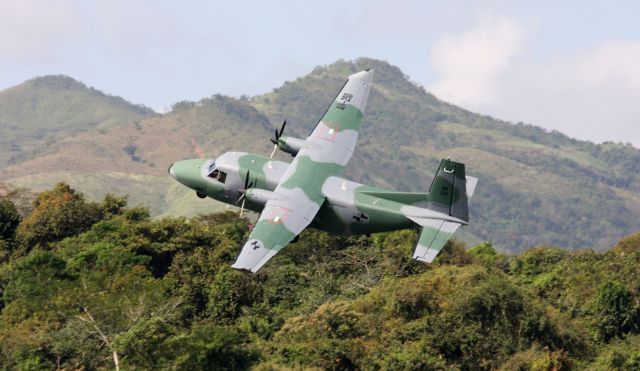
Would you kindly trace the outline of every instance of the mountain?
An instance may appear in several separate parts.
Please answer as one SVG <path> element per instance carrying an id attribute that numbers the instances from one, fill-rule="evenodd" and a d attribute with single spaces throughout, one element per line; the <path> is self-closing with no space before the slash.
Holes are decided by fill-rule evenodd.
<path id="1" fill-rule="evenodd" d="M 426 190 L 441 158 L 448 157 L 467 164 L 467 173 L 481 178 L 476 193 L 470 203 L 471 221 L 464 239 L 491 240 L 502 250 L 517 251 L 536 245 L 558 245 L 574 249 L 586 247 L 605 249 L 624 235 L 640 229 L 640 151 L 630 146 L 611 143 L 597 145 L 522 123 L 515 124 L 476 114 L 442 101 L 411 81 L 396 67 L 384 61 L 361 58 L 354 61 L 340 61 L 316 68 L 310 73 L 261 96 L 239 99 L 217 95 L 194 102 L 176 102 L 171 112 L 161 116 L 138 106 L 129 105 L 120 98 L 108 97 L 79 83 L 69 83 L 79 102 L 112 102 L 113 115 L 101 109 L 92 114 L 92 108 L 56 99 L 62 87 L 33 88 L 35 79 L 0 93 L 0 107 L 21 107 L 23 113 L 30 93 L 51 103 L 39 105 L 42 115 L 26 116 L 24 126 L 31 128 L 30 133 L 46 130 L 58 139 L 22 157 L 16 156 L 0 170 L 0 179 L 9 183 L 38 190 L 49 188 L 55 181 L 64 180 L 97 200 L 105 193 L 129 194 L 130 204 L 145 203 L 155 215 L 193 215 L 219 210 L 225 206 L 210 200 L 200 200 L 166 176 L 166 169 L 172 162 L 205 153 L 207 157 L 214 157 L 230 149 L 266 154 L 271 150 L 268 138 L 286 117 L 288 135 L 306 136 L 349 74 L 367 68 L 374 68 L 376 73 L 356 153 L 347 168 L 346 175 L 358 181 L 404 190 Z M 46 124 L 46 117 L 76 116 L 75 109 L 79 119 L 68 125 Z M 22 105 L 5 103 L 16 91 L 25 91 Z M 0 113 L 1 130 L 6 130 L 5 121 L 11 110 L 3 109 Z M 0 158 L 11 158 L 11 148 L 2 145 Z M 74 81 L 68 78 L 45 77 L 40 80 Z M 17 114 L 10 132 L 22 124 Z M 285 154 L 277 154 L 283 160 L 291 159 Z"/>
<path id="2" fill-rule="evenodd" d="M 0 148 L 0 166 L 14 164 L 48 150 L 50 146 L 62 138 L 87 130 L 102 130 L 115 123 L 135 122 L 155 115 L 151 109 L 130 103 L 119 97 L 110 96 L 87 86 L 69 77 L 59 75 L 39 77 L 29 80 L 22 84 L 0 92 Z"/>

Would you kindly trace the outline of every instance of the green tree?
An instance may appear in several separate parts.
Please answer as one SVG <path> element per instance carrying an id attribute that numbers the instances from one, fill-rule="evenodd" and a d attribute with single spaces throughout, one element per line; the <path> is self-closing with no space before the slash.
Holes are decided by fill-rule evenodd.
<path id="1" fill-rule="evenodd" d="M 17 210 L 15 206 L 10 200 L 6 199 L 0 199 L 0 240 L 9 240 L 13 239 L 16 230 L 20 222 L 20 217 Z"/>
<path id="2" fill-rule="evenodd" d="M 65 308 L 77 308 L 77 311 L 67 323 L 66 330 L 75 335 L 76 339 L 86 339 L 93 346 L 79 345 L 106 362 L 111 357 L 114 368 L 119 369 L 122 354 L 134 352 L 129 346 L 136 344 L 130 333 L 140 329 L 141 324 L 154 318 L 165 320 L 173 314 L 178 304 L 178 299 L 169 299 L 165 297 L 162 282 L 154 279 L 146 266 L 150 257 L 141 256 L 108 243 L 96 243 L 69 260 L 69 270 L 76 273 L 79 278 L 68 288 L 63 300 Z M 119 337 L 129 337 L 119 343 Z"/>
<path id="3" fill-rule="evenodd" d="M 209 293 L 209 313 L 212 318 L 222 323 L 228 322 L 237 318 L 241 313 L 242 308 L 250 306 L 261 298 L 261 286 L 255 277 L 224 266 L 216 274 L 215 279 L 212 283 Z"/>
<path id="4" fill-rule="evenodd" d="M 258 354 L 252 346 L 248 344 L 248 337 L 239 328 L 204 324 L 195 324 L 188 334 L 174 337 L 167 342 L 166 352 L 161 356 L 169 359 L 167 369 L 190 370 L 242 370 L 247 368 L 258 359 Z"/>
<path id="5" fill-rule="evenodd" d="M 121 197 L 116 196 L 109 193 L 105 195 L 105 196 L 100 206 L 105 217 L 122 214 L 127 207 L 127 196 Z"/>
<path id="6" fill-rule="evenodd" d="M 496 266 L 505 271 L 509 270 L 508 269 L 507 259 L 506 256 L 497 253 L 493 246 L 491 242 L 486 241 L 472 248 L 467 251 L 476 261 L 486 266 Z"/>
<path id="7" fill-rule="evenodd" d="M 84 197 L 81 193 L 77 193 L 67 184 L 59 183 L 51 190 L 40 193 L 34 202 L 34 211 L 19 224 L 17 231 L 17 236 L 27 250 L 37 245 L 44 246 L 51 242 L 75 235 L 86 230 L 101 218 L 101 210 L 98 204 L 85 201 Z"/>
<path id="8" fill-rule="evenodd" d="M 598 335 L 601 340 L 608 341 L 614 337 L 621 337 L 630 332 L 637 333 L 640 329 L 640 309 L 634 302 L 631 294 L 625 285 L 617 281 L 609 281 L 602 285 L 598 291 L 595 307 L 598 319 L 597 326 Z"/>

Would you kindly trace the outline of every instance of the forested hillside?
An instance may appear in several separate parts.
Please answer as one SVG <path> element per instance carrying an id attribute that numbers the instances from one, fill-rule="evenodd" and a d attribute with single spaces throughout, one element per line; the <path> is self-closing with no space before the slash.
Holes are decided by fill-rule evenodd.
<path id="1" fill-rule="evenodd" d="M 577 369 L 602 370 L 636 370 L 640 368 L 640 233 L 627 237 L 605 253 L 584 250 L 570 252 L 554 247 L 537 247 L 514 257 L 498 254 L 487 242 L 467 250 L 458 242 L 450 243 L 431 266 L 410 260 L 416 233 L 410 230 L 350 238 L 337 237 L 309 230 L 272 260 L 255 276 L 229 268 L 248 234 L 247 221 L 230 212 L 192 218 L 150 218 L 147 208 L 127 206 L 126 198 L 109 195 L 99 202 L 92 202 L 63 183 L 37 196 L 31 212 L 22 218 L 7 197 L 0 198 L 0 369 L 131 369 L 335 369 L 554 370 Z"/>
<path id="2" fill-rule="evenodd" d="M 441 101 L 412 82 L 396 67 L 381 61 L 362 58 L 352 62 L 340 61 L 317 69 L 262 96 L 234 98 L 216 95 L 194 102 L 177 102 L 167 114 L 155 115 L 142 107 L 130 105 L 120 98 L 109 97 L 67 77 L 43 77 L 0 92 L 0 129 L 8 132 L 6 138 L 18 138 L 23 127 L 32 129 L 28 138 L 13 143 L 35 143 L 35 149 L 12 152 L 13 144 L 0 149 L 0 181 L 40 191 L 64 179 L 96 202 L 107 193 L 128 194 L 130 203 L 146 205 L 153 216 L 193 216 L 222 210 L 224 206 L 210 200 L 201 200 L 167 176 L 166 169 L 173 161 L 200 156 L 215 157 L 228 150 L 244 150 L 267 155 L 271 148 L 268 139 L 285 118 L 289 121 L 286 134 L 306 136 L 349 74 L 370 67 L 375 68 L 374 82 L 356 153 L 345 174 L 358 181 L 401 190 L 426 190 L 441 157 L 448 157 L 467 164 L 467 172 L 481 179 L 470 205 L 471 225 L 465 229 L 472 241 L 491 240 L 499 250 L 517 252 L 538 245 L 556 245 L 571 249 L 590 248 L 605 250 L 623 236 L 640 230 L 640 151 L 629 145 L 607 143 L 598 145 L 569 138 L 559 133 L 520 123 L 509 123 L 472 113 Z M 291 158 L 285 154 L 277 154 L 285 161 Z M 33 111 L 31 101 L 40 102 Z M 65 119 L 50 123 L 56 116 Z"/>
<path id="3" fill-rule="evenodd" d="M 55 143 L 70 135 L 89 130 L 103 130 L 115 124 L 124 124 L 142 120 L 155 114 L 152 110 L 143 106 L 132 104 L 120 97 L 110 96 L 66 76 L 59 75 L 34 78 L 18 86 L 0 91 L 0 154 L 0 167 L 18 163 L 50 150 Z"/>

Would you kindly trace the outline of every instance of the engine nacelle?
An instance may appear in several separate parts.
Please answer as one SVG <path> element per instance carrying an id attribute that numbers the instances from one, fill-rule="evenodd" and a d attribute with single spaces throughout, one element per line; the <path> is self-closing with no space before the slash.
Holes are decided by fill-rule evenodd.
<path id="1" fill-rule="evenodd" d="M 252 188 L 247 190 L 245 194 L 245 198 L 250 201 L 254 203 L 259 204 L 264 206 L 269 200 L 276 198 L 274 192 L 262 189 Z"/>
<path id="2" fill-rule="evenodd" d="M 282 136 L 278 141 L 278 148 L 284 152 L 290 153 L 293 156 L 297 155 L 300 149 L 306 145 L 306 140 L 298 138 L 292 137 Z"/>

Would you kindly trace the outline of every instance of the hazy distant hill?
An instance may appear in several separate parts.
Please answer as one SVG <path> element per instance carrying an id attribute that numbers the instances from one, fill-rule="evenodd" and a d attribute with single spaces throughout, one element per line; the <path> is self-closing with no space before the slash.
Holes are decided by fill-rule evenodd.
<path id="1" fill-rule="evenodd" d="M 179 102 L 166 115 L 155 115 L 142 107 L 130 105 L 120 98 L 108 97 L 69 78 L 49 77 L 32 80 L 16 87 L 0 92 L 0 130 L 19 133 L 16 127 L 30 128 L 22 141 L 14 134 L 14 143 L 45 143 L 47 136 L 64 139 L 50 141 L 38 153 L 16 159 L 14 146 L 0 146 L 0 159 L 14 158 L 12 164 L 0 169 L 0 179 L 38 190 L 50 187 L 56 180 L 65 180 L 96 199 L 106 192 L 129 193 L 131 203 L 145 202 L 155 214 L 192 215 L 219 209 L 222 205 L 210 200 L 201 201 L 166 176 L 166 169 L 173 161 L 196 156 L 199 149 L 212 158 L 231 148 L 268 154 L 271 148 L 268 138 L 284 118 L 288 119 L 287 134 L 304 137 L 316 123 L 348 74 L 366 68 L 375 67 L 376 74 L 356 154 L 348 167 L 347 174 L 357 180 L 405 190 L 426 190 L 440 158 L 449 157 L 466 163 L 469 174 L 480 177 L 479 187 L 471 203 L 472 224 L 467 230 L 482 239 L 493 240 L 499 246 L 513 250 L 541 244 L 554 244 L 576 248 L 585 247 L 606 248 L 622 236 L 640 229 L 640 151 L 632 147 L 615 144 L 595 145 L 529 125 L 508 123 L 472 113 L 441 101 L 411 82 L 398 68 L 381 61 L 362 58 L 354 62 L 339 61 L 331 65 L 316 68 L 308 75 L 287 83 L 268 94 L 248 99 L 237 99 L 216 95 L 197 102 Z M 38 106 L 39 115 L 19 115 L 11 112 L 28 112 L 27 105 L 36 98 L 41 102 Z M 78 119 L 49 124 L 47 117 L 73 117 Z M 39 85 L 37 81 L 69 82 Z M 287 154 L 278 154 L 283 159 L 291 159 Z M 62 98 L 65 93 L 76 98 Z"/>
<path id="2" fill-rule="evenodd" d="M 83 131 L 108 127 L 112 124 L 140 121 L 155 114 L 151 109 L 130 103 L 121 98 L 107 95 L 69 77 L 60 75 L 39 77 L 29 80 L 22 84 L 0 92 L 0 162 L 0 166 L 19 162 L 35 153 L 43 152 L 60 138 Z"/>

